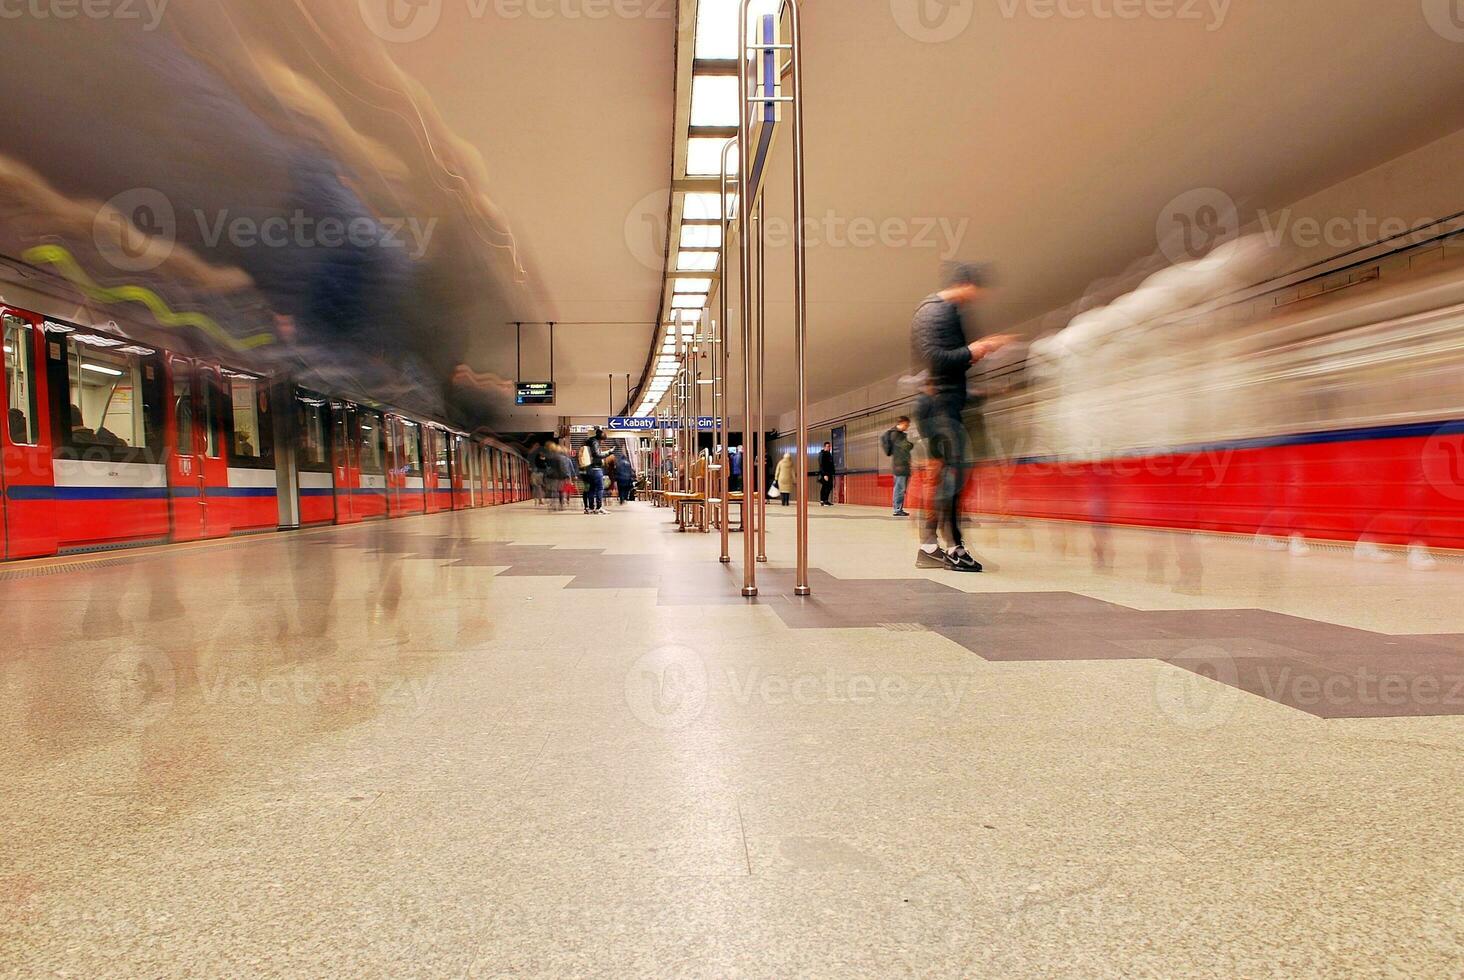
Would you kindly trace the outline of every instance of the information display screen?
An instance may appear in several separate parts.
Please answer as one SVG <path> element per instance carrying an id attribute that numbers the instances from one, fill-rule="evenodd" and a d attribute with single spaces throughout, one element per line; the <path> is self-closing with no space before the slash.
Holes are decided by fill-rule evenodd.
<path id="1" fill-rule="evenodd" d="M 555 405 L 555 384 L 551 382 L 520 382 L 517 386 L 516 404 L 521 406 L 532 405 Z"/>

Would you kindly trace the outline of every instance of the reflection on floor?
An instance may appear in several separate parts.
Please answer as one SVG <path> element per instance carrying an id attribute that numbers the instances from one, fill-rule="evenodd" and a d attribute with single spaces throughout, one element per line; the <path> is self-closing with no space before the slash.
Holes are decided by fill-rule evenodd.
<path id="1" fill-rule="evenodd" d="M 13 973 L 268 973 L 763 975 L 899 972 L 925 975 L 1454 973 L 1463 953 L 1455 926 L 1464 912 L 1464 843 L 1456 811 L 1464 757 L 1464 622 L 1458 565 L 1428 573 L 1322 553 L 1301 560 L 1232 541 L 1127 531 L 1104 535 L 1096 569 L 1089 530 L 1059 526 L 990 526 L 971 536 L 994 572 L 958 578 L 914 570 L 910 529 L 864 509 L 814 512 L 814 597 L 790 597 L 791 517 L 776 510 L 760 600 L 736 597 L 740 569 L 716 562 L 716 536 L 674 534 L 664 513 L 636 504 L 602 519 L 522 507 L 3 570 L 5 643 L 0 660 L 0 962 Z"/>

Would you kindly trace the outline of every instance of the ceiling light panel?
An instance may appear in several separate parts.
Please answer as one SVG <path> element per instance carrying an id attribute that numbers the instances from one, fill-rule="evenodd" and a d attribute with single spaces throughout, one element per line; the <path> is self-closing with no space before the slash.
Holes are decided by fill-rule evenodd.
<path id="1" fill-rule="evenodd" d="M 725 150 L 727 140 L 719 137 L 694 137 L 689 139 L 687 151 L 687 176 L 721 176 L 724 151 L 729 174 L 737 174 L 740 155 L 734 150 L 729 152 Z"/>
<path id="2" fill-rule="evenodd" d="M 679 251 L 677 259 L 677 271 L 685 272 L 690 271 L 716 271 L 719 257 L 718 253 L 709 251 L 700 252 L 692 251 Z"/>
<path id="3" fill-rule="evenodd" d="M 739 107 L 738 90 L 739 80 L 736 76 L 720 75 L 698 75 L 693 77 L 690 124 L 694 127 L 707 126 L 727 127 L 738 125 Z"/>
<path id="4" fill-rule="evenodd" d="M 717 225 L 696 225 L 682 224 L 680 244 L 682 248 L 719 248 L 721 244 L 721 228 Z"/>

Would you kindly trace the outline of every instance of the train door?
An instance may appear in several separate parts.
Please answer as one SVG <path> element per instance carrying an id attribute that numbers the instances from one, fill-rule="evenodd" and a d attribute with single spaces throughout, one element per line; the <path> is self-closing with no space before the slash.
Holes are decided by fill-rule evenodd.
<path id="1" fill-rule="evenodd" d="M 469 442 L 469 452 L 472 460 L 474 507 L 486 507 L 486 491 L 484 471 L 484 462 L 481 445 L 476 442 Z"/>
<path id="2" fill-rule="evenodd" d="M 356 419 L 355 441 L 359 472 L 360 490 L 354 494 L 354 506 L 357 517 L 364 520 L 388 516 L 390 493 L 388 471 L 392 451 L 390 437 L 389 419 L 374 411 L 358 408 L 354 410 Z"/>
<path id="3" fill-rule="evenodd" d="M 46 338 L 38 321 L 8 311 L 0 319 L 3 329 L 4 390 L 0 394 L 0 409 L 7 420 L 0 438 L 0 501 L 3 505 L 3 518 L 0 522 L 0 556 L 11 558 L 33 557 L 56 552 L 54 478 L 51 429 L 49 424 L 44 349 Z"/>
<path id="4" fill-rule="evenodd" d="M 424 465 L 424 510 L 430 514 L 451 508 L 451 475 L 447 454 L 446 433 L 433 427 L 425 426 L 419 430 L 422 438 L 421 448 Z"/>
<path id="5" fill-rule="evenodd" d="M 422 449 L 422 427 L 410 419 L 396 418 L 395 423 L 397 442 L 397 465 L 400 475 L 398 482 L 398 514 L 419 514 L 425 512 L 425 473 Z"/>
<path id="6" fill-rule="evenodd" d="M 454 442 L 454 474 L 461 484 L 463 501 L 462 506 L 466 509 L 472 509 L 476 502 L 475 496 L 473 459 L 471 442 L 464 436 L 456 436 Z"/>
<path id="7" fill-rule="evenodd" d="M 332 430 L 329 407 L 325 399 L 300 389 L 296 394 L 296 468 L 299 492 L 299 520 L 302 525 L 325 524 L 338 520 L 336 509 L 335 470 L 332 446 Z"/>
<path id="8" fill-rule="evenodd" d="M 168 396 L 166 400 L 165 430 L 169 449 L 167 467 L 171 536 L 173 541 L 194 541 L 205 536 L 205 454 L 198 402 L 200 394 L 195 363 L 190 359 L 166 353 Z"/>
<path id="9" fill-rule="evenodd" d="M 473 504 L 471 481 L 471 460 L 468 440 L 462 435 L 453 434 L 449 436 L 452 452 L 451 465 L 452 469 L 454 509 L 470 509 Z"/>
<path id="10" fill-rule="evenodd" d="M 385 415 L 382 420 L 385 451 L 386 481 L 388 517 L 398 517 L 402 511 L 401 497 L 405 479 L 405 470 L 402 460 L 400 425 L 395 416 Z"/>
<path id="11" fill-rule="evenodd" d="M 200 363 L 196 374 L 198 415 L 201 431 L 196 437 L 201 443 L 203 471 L 202 494 L 204 536 L 211 538 L 227 536 L 230 532 L 230 517 L 228 512 L 229 466 L 226 449 L 225 404 L 223 380 L 219 367 Z"/>
<path id="12" fill-rule="evenodd" d="M 344 403 L 333 402 L 329 404 L 330 422 L 330 447 L 335 521 L 339 524 L 357 523 L 360 519 L 356 512 L 355 504 L 356 490 L 360 484 L 359 461 L 357 455 L 355 428 L 356 420 L 354 409 Z"/>
<path id="13" fill-rule="evenodd" d="M 267 383 L 257 375 L 231 370 L 224 370 L 226 452 L 228 461 L 226 494 L 229 527 L 231 532 L 277 529 L 279 521 L 278 482 L 275 460 L 273 407 Z"/>

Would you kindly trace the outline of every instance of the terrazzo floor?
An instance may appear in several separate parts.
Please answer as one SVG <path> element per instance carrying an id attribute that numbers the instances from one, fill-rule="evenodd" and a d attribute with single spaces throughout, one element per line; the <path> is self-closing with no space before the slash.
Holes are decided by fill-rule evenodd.
<path id="1" fill-rule="evenodd" d="M 1137 531 L 1108 533 L 1109 564 L 1095 568 L 1089 528 L 997 523 L 970 534 L 992 571 L 977 577 L 915 570 L 912 528 L 864 507 L 813 511 L 813 598 L 791 596 L 792 515 L 774 507 L 760 599 L 739 598 L 740 568 L 718 563 L 716 535 L 677 534 L 666 513 L 638 503 L 599 518 L 519 506 L 90 559 L 0 567 L 0 972 L 8 975 L 495 976 L 1459 976 L 1464 969 L 1464 602 L 1464 565 L 1448 562 L 1429 574 L 1322 550 L 1303 560 L 1234 540 Z"/>

